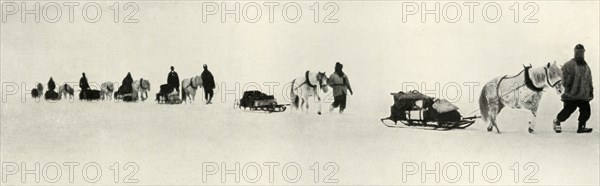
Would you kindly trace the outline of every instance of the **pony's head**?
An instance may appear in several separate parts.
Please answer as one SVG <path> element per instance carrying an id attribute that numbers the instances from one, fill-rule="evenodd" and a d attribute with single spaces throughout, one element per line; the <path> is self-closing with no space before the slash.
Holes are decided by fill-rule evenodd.
<path id="1" fill-rule="evenodd" d="M 147 89 L 149 92 L 150 90 L 150 88 L 151 86 L 149 81 L 144 79 L 145 80 L 141 81 L 142 85 L 142 88 Z"/>
<path id="2" fill-rule="evenodd" d="M 43 92 L 44 87 L 43 86 L 41 83 L 37 83 L 37 90 L 41 92 Z"/>
<path id="3" fill-rule="evenodd" d="M 107 88 L 109 91 L 113 91 L 114 89 L 114 84 L 110 82 L 108 83 L 107 84 Z"/>
<path id="4" fill-rule="evenodd" d="M 555 60 L 554 63 L 548 63 L 544 68 L 546 73 L 547 79 L 546 77 L 547 81 L 546 83 L 551 87 L 555 89 L 559 95 L 563 93 L 564 92 L 564 88 L 562 84 L 562 73 L 561 69 L 557 64 Z"/>
<path id="5" fill-rule="evenodd" d="M 328 91 L 328 86 L 327 81 L 328 83 L 328 78 L 325 72 L 318 72 L 317 76 L 317 80 L 318 80 L 320 86 L 324 93 L 327 93 Z"/>

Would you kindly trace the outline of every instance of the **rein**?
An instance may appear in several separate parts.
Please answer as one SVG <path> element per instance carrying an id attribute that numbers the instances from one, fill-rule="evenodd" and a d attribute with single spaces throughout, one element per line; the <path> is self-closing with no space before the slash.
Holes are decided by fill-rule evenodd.
<path id="1" fill-rule="evenodd" d="M 559 80 L 554 83 L 555 84 L 550 83 L 550 78 L 548 74 L 548 68 L 544 67 L 546 76 L 546 78 L 548 85 L 549 85 L 553 88 L 559 83 L 563 80 Z"/>

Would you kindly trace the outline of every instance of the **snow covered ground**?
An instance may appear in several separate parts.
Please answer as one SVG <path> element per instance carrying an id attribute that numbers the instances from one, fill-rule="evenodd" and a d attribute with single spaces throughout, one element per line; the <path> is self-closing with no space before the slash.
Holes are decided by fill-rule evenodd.
<path id="1" fill-rule="evenodd" d="M 72 172 L 75 185 L 97 184 L 110 185 L 124 184 L 125 179 L 146 185 L 318 184 L 373 185 L 426 184 L 489 184 L 600 185 L 600 120 L 599 116 L 600 78 L 600 31 L 597 1 L 581 1 L 497 2 L 503 10 L 501 21 L 490 23 L 481 16 L 483 2 L 476 6 L 474 21 L 469 23 L 467 8 L 464 4 L 460 23 L 449 23 L 445 16 L 437 23 L 431 14 L 424 23 L 417 12 L 403 21 L 403 1 L 338 1 L 337 23 L 313 22 L 313 2 L 297 1 L 303 10 L 302 21 L 290 24 L 279 14 L 286 1 L 277 6 L 274 22 L 268 22 L 266 8 L 259 23 L 237 22 L 219 22 L 219 14 L 211 15 L 206 23 L 202 21 L 203 1 L 138 1 L 137 23 L 113 22 L 112 2 L 99 1 L 105 11 L 99 22 L 88 23 L 79 16 L 83 2 L 75 11 L 78 16 L 70 23 L 66 18 L 68 7 L 63 6 L 63 19 L 56 23 L 48 23 L 45 18 L 39 23 L 21 21 L 19 12 L 4 18 L 8 21 L 0 23 L 0 97 L 0 184 L 36 185 L 35 175 L 40 175 L 39 184 L 68 184 Z M 437 131 L 408 128 L 404 129 L 386 128 L 378 119 L 388 116 L 393 97 L 388 93 L 416 89 L 429 95 L 454 101 L 464 116 L 477 114 L 479 93 L 485 83 L 496 76 L 517 74 L 527 63 L 537 67 L 553 61 L 562 64 L 573 57 L 573 48 L 578 42 L 586 46 L 586 61 L 592 70 L 596 99 L 591 102 L 592 115 L 587 125 L 595 130 L 590 134 L 575 134 L 577 113 L 563 124 L 563 134 L 553 133 L 551 122 L 562 106 L 559 96 L 551 89 L 546 90 L 540 104 L 535 134 L 527 133 L 528 111 L 503 110 L 497 122 L 503 133 L 487 132 L 481 119 L 465 130 Z M 174 66 L 181 79 L 200 75 L 203 63 L 208 65 L 218 85 L 214 104 L 159 105 L 151 101 L 136 103 L 61 101 L 56 103 L 34 102 L 27 94 L 37 82 L 46 83 L 51 76 L 58 83 L 77 83 L 81 73 L 85 72 L 93 88 L 106 81 L 119 82 L 130 71 L 134 79 L 143 78 L 151 82 L 150 101 L 166 79 L 170 66 Z M 258 88 L 275 96 L 282 104 L 287 103 L 288 83 L 308 70 L 331 73 L 337 61 L 342 63 L 356 94 L 348 97 L 348 110 L 343 114 L 327 112 L 328 104 L 323 105 L 324 115 L 317 115 L 313 103 L 309 115 L 288 109 L 285 113 L 257 113 L 233 109 L 234 99 L 240 99 L 242 91 Z M 521 20 L 532 13 L 534 4 L 539 10 L 533 17 L 536 23 L 525 23 Z M 321 2 L 321 18 L 329 14 Z M 33 172 L 37 161 L 41 164 L 36 174 L 21 174 Z M 439 1 L 441 8 L 455 2 Z M 435 167 L 438 162 L 438 175 L 429 174 Z M 521 13 L 515 14 L 514 8 L 518 3 Z M 101 176 L 96 176 L 96 164 L 102 172 Z M 430 9 L 436 2 L 425 1 Z M 242 7 L 253 2 L 240 1 Z M 329 104 L 332 97 L 323 96 Z M 62 175 L 56 175 L 58 166 Z"/>
<path id="2" fill-rule="evenodd" d="M 469 184 L 469 170 L 465 163 L 480 163 L 473 170 L 473 183 L 486 184 L 482 171 L 484 164 L 497 163 L 502 171 L 498 184 L 524 184 L 525 176 L 532 174 L 539 184 L 598 184 L 599 164 L 599 143 L 598 122 L 593 122 L 594 133 L 582 135 L 574 133 L 576 123 L 572 120 L 564 124 L 564 133 L 556 134 L 552 131 L 549 117 L 540 117 L 537 134 L 526 133 L 526 122 L 520 120 L 522 112 L 506 112 L 499 122 L 504 133 L 500 134 L 486 132 L 481 120 L 466 130 L 438 131 L 415 129 L 396 129 L 384 127 L 377 119 L 388 115 L 385 109 L 388 105 L 381 105 L 382 109 L 376 110 L 368 108 L 352 107 L 345 113 L 306 114 L 289 110 L 283 113 L 257 113 L 233 109 L 231 104 L 219 103 L 208 105 L 201 104 L 159 105 L 154 103 L 70 102 L 47 103 L 43 101 L 39 103 L 2 104 L 1 154 L 3 162 L 25 163 L 30 170 L 35 162 L 40 162 L 42 168 L 49 162 L 80 162 L 74 183 L 87 184 L 78 171 L 87 163 L 96 161 L 103 171 L 102 177 L 98 183 L 114 184 L 110 166 L 119 161 L 121 167 L 128 162 L 134 162 L 140 167 L 134 177 L 141 184 L 236 184 L 234 175 L 228 175 L 225 181 L 221 181 L 220 173 L 206 176 L 203 183 L 203 165 L 216 165 L 223 170 L 222 163 L 229 169 L 234 169 L 235 163 L 240 163 L 240 170 L 256 161 L 262 168 L 262 176 L 257 184 L 269 184 L 268 170 L 264 162 L 276 162 L 281 164 L 274 168 L 274 184 L 294 184 L 285 180 L 281 171 L 284 165 L 295 162 L 302 168 L 302 177 L 296 184 L 323 184 L 324 177 L 332 173 L 339 184 L 436 184 L 435 175 L 428 175 L 423 182 L 419 173 L 410 172 L 415 165 L 421 169 L 434 169 L 436 162 L 440 164 L 441 177 L 439 183 L 446 184 L 456 178 L 456 168 L 450 165 L 460 165 L 462 174 L 457 183 Z M 327 162 L 334 162 L 339 171 L 333 172 L 333 168 L 319 172 L 320 182 L 314 182 L 314 171 L 310 168 L 318 161 L 322 169 Z M 239 184 L 253 184 L 243 178 L 253 179 L 255 170 L 249 167 L 250 176 L 242 175 Z M 21 184 L 19 174 L 4 177 L 10 183 Z M 63 167 L 63 176 L 59 183 L 68 183 L 67 168 Z M 486 178 L 495 178 L 495 169 L 489 169 Z M 134 169 L 121 171 L 121 180 Z M 295 172 L 291 168 L 288 177 L 294 178 Z M 515 182 L 514 168 L 520 169 Z M 529 162 L 534 163 L 527 169 L 523 166 Z M 90 177 L 94 178 L 94 169 L 90 169 Z M 30 176 L 27 180 L 33 181 L 34 177 Z"/>

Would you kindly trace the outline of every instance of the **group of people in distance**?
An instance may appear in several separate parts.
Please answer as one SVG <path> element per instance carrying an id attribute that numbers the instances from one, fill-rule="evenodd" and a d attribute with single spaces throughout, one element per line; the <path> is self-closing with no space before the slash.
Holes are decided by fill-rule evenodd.
<path id="1" fill-rule="evenodd" d="M 202 83 L 202 87 L 204 91 L 204 99 L 205 97 L 206 104 L 212 104 L 212 99 L 214 95 L 214 90 L 216 87 L 213 74 L 208 70 L 208 67 L 205 63 L 203 66 L 203 71 L 201 74 Z M 167 85 L 174 89 L 178 92 L 180 92 L 180 80 L 178 75 L 173 66 L 171 66 L 170 69 L 171 70 L 168 74 L 167 79 Z"/>
<path id="2" fill-rule="evenodd" d="M 214 90 L 215 86 L 214 77 L 210 71 L 209 72 L 208 67 L 205 63 L 203 66 L 203 71 L 201 75 L 203 83 L 203 87 L 205 95 L 206 104 L 212 104 L 212 99 L 214 95 Z M 117 90 L 116 94 L 127 94 L 133 92 L 133 88 L 132 84 L 134 81 L 130 72 L 128 72 L 126 76 L 122 81 L 121 85 Z M 178 74 L 173 66 L 171 66 L 170 71 L 167 76 L 167 84 L 172 88 L 178 92 L 180 92 L 180 83 Z M 82 77 L 81 77 L 79 82 L 79 86 L 82 92 L 91 90 L 88 80 L 85 73 L 82 73 Z"/>

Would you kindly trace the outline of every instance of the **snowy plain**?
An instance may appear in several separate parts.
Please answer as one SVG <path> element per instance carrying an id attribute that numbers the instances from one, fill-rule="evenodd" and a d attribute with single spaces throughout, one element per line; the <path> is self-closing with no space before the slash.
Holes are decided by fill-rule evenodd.
<path id="1" fill-rule="evenodd" d="M 402 2 L 339 1 L 338 24 L 315 23 L 308 19 L 310 2 L 302 2 L 306 19 L 294 24 L 277 19 L 274 23 L 220 23 L 216 15 L 203 24 L 200 1 L 140 1 L 139 24 L 114 23 L 107 13 L 99 23 L 92 24 L 77 20 L 73 23 L 64 20 L 58 23 L 21 23 L 17 17 L 10 17 L 0 28 L 0 79 L 2 83 L 0 110 L 0 152 L 2 185 L 36 185 L 34 175 L 26 175 L 26 182 L 21 181 L 21 172 L 10 168 L 32 169 L 38 161 L 41 169 L 48 168 L 50 176 L 41 176 L 39 184 L 49 185 L 55 175 L 52 161 L 60 165 L 62 172 L 58 185 L 125 185 L 124 180 L 137 167 L 132 179 L 141 185 L 310 185 L 420 185 L 451 184 L 457 176 L 454 165 L 459 164 L 461 172 L 456 184 L 465 185 L 510 184 L 569 185 L 600 185 L 600 149 L 599 88 L 595 90 L 596 99 L 591 102 L 593 115 L 587 125 L 595 130 L 590 134 L 575 134 L 577 112 L 563 126 L 563 134 L 553 133 L 551 122 L 562 106 L 559 95 L 550 89 L 545 91 L 540 105 L 535 134 L 527 133 L 528 111 L 503 110 L 497 122 L 503 133 L 487 132 L 485 123 L 481 120 L 465 130 L 436 131 L 413 128 L 386 128 L 378 119 L 389 116 L 389 108 L 393 103 L 390 93 L 415 89 L 432 96 L 451 99 L 465 116 L 477 114 L 479 93 L 484 83 L 497 76 L 516 74 L 526 65 L 541 66 L 554 61 L 561 64 L 573 57 L 572 49 L 579 42 L 586 46 L 586 58 L 591 68 L 595 86 L 600 88 L 600 36 L 598 2 L 539 1 L 538 23 L 513 23 L 509 8 L 513 2 L 498 2 L 506 10 L 501 22 L 489 23 L 478 17 L 473 24 L 465 20 L 456 24 L 430 22 L 422 23 L 417 15 L 402 23 Z M 234 100 L 241 98 L 241 92 L 257 85 L 263 91 L 273 94 L 283 105 L 288 103 L 285 85 L 308 70 L 332 72 L 336 61 L 341 61 L 354 89 L 354 95 L 348 97 L 348 108 L 344 114 L 326 111 L 332 98 L 324 94 L 323 115 L 317 115 L 313 103 L 309 114 L 290 109 L 282 113 L 257 113 L 233 109 Z M 36 102 L 27 94 L 36 82 L 46 83 L 51 76 L 56 82 L 76 84 L 84 71 L 93 87 L 105 81 L 119 82 L 130 71 L 135 79 L 144 78 L 151 82 L 150 100 L 141 103 L 61 101 L 54 103 Z M 169 67 L 174 66 L 181 79 L 201 74 L 202 64 L 208 64 L 219 86 L 213 105 L 201 104 L 202 94 L 198 94 L 196 104 L 160 105 L 152 101 L 160 85 L 165 83 Z M 224 181 L 220 172 L 208 175 L 204 168 L 234 169 L 236 161 L 252 175 L 242 175 L 238 183 L 233 174 L 227 174 Z M 84 179 L 83 166 L 98 164 L 103 173 L 96 183 Z M 428 173 L 422 181 L 423 170 L 413 174 L 411 168 L 434 169 L 438 162 L 441 180 Z M 484 165 L 498 165 L 503 173 L 495 180 L 485 180 L 497 175 L 491 170 L 483 176 Z M 298 181 L 293 170 L 284 176 L 282 169 L 286 165 L 298 165 L 303 172 Z M 73 183 L 69 182 L 66 166 L 70 162 L 78 163 Z M 261 179 L 253 183 L 255 176 L 253 161 L 261 167 Z M 266 164 L 278 163 L 270 182 Z M 471 182 L 466 164 L 477 164 Z M 98 2 L 108 10 L 112 2 Z M 116 183 L 114 168 L 120 170 Z M 278 85 L 271 91 L 266 85 Z"/>

